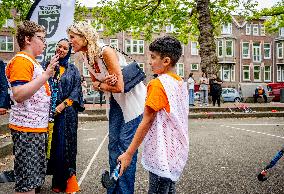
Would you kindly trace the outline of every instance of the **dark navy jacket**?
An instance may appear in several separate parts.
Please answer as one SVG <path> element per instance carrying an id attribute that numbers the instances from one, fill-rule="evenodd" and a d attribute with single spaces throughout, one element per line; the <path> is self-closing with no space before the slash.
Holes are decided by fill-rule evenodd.
<path id="1" fill-rule="evenodd" d="M 1 59 L 0 61 L 0 108 L 4 108 L 8 109 L 10 106 L 10 100 L 9 100 L 10 98 L 8 94 L 8 85 L 5 74 L 5 66 L 3 61 Z"/>

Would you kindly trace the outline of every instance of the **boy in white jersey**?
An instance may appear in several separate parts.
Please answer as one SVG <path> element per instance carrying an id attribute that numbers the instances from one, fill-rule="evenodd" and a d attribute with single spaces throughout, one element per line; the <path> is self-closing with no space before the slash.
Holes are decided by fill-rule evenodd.
<path id="1" fill-rule="evenodd" d="M 14 105 L 12 106 L 9 120 L 9 127 L 11 130 L 14 147 L 14 153 L 15 157 L 14 162 L 15 186 L 15 193 L 18 194 L 23 193 L 30 194 L 34 194 L 36 189 L 41 187 L 44 182 L 46 170 L 45 145 L 47 128 L 48 126 L 48 117 L 51 93 L 47 81 L 54 73 L 54 69 L 57 64 L 58 57 L 56 54 L 51 60 L 45 72 L 35 58 L 43 52 L 46 46 L 45 37 L 45 28 L 31 21 L 23 21 L 17 28 L 16 38 L 21 51 L 16 54 L 14 58 L 11 59 L 6 68 L 6 75 L 12 90 L 11 98 L 14 102 Z"/>
<path id="2" fill-rule="evenodd" d="M 186 163 L 189 149 L 188 132 L 188 93 L 186 84 L 176 73 L 175 66 L 179 59 L 182 53 L 181 43 L 173 37 L 166 36 L 157 39 L 149 45 L 150 55 L 150 65 L 154 74 L 158 74 L 158 77 L 150 81 L 147 87 L 147 96 L 143 118 L 129 147 L 118 159 L 121 163 L 120 176 L 131 162 L 133 155 L 143 141 L 144 147 L 142 155 L 142 163 L 145 169 L 149 171 L 149 189 L 148 193 L 175 193 L 175 183 L 179 178 Z"/>

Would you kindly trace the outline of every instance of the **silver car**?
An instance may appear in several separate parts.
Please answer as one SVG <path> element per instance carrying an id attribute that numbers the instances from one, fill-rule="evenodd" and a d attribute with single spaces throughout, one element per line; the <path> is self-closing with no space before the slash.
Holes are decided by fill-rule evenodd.
<path id="1" fill-rule="evenodd" d="M 93 91 L 89 92 L 85 95 L 83 96 L 84 100 L 84 103 L 87 104 L 100 104 L 100 93 L 96 91 Z M 106 95 L 103 95 L 102 100 L 102 104 L 105 104 L 106 103 L 105 96 Z"/>
<path id="2" fill-rule="evenodd" d="M 242 101 L 242 98 L 238 91 L 234 88 L 222 88 L 222 97 L 224 102 L 238 102 Z"/>

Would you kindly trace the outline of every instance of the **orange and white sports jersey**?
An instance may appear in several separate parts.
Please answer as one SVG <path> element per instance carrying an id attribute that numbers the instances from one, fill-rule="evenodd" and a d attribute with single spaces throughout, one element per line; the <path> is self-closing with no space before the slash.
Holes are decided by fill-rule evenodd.
<path id="1" fill-rule="evenodd" d="M 50 104 L 50 89 L 47 81 L 35 94 L 28 99 L 23 102 L 19 103 L 14 101 L 15 104 L 11 106 L 11 112 L 9 120 L 9 127 L 12 129 L 25 132 L 46 132 L 48 125 L 48 120 Z M 6 68 L 6 75 L 10 86 L 14 87 L 31 81 L 35 79 L 43 73 L 44 71 L 40 64 L 36 61 L 34 57 L 24 52 L 18 52 L 15 56 L 8 64 Z M 13 101 L 13 93 L 11 93 L 11 98 Z"/>
<path id="2" fill-rule="evenodd" d="M 168 99 L 164 88 L 161 82 L 158 78 L 157 78 L 150 81 L 147 87 L 147 96 L 145 106 L 149 106 L 150 107 L 157 112 L 158 111 L 164 108 L 169 114 L 170 110 L 170 107 Z M 183 80 L 177 75 L 173 73 L 168 73 L 168 75 L 179 81 Z"/>

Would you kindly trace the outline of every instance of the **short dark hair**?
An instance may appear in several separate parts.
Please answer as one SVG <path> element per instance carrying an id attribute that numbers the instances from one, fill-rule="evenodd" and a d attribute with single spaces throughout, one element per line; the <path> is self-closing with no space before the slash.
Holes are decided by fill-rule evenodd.
<path id="1" fill-rule="evenodd" d="M 17 32 L 16 36 L 18 44 L 20 48 L 20 49 L 24 49 L 25 45 L 25 36 L 32 37 L 34 36 L 36 32 L 41 32 L 45 33 L 45 28 L 42 26 L 32 21 L 25 20 L 20 24 L 17 27 Z"/>
<path id="2" fill-rule="evenodd" d="M 174 66 L 178 61 L 181 56 L 182 52 L 182 49 L 181 44 L 176 38 L 169 36 L 165 36 L 156 39 L 150 44 L 149 49 L 152 52 L 157 52 L 160 54 L 161 58 L 168 57 L 171 59 L 172 63 L 171 65 Z"/>

